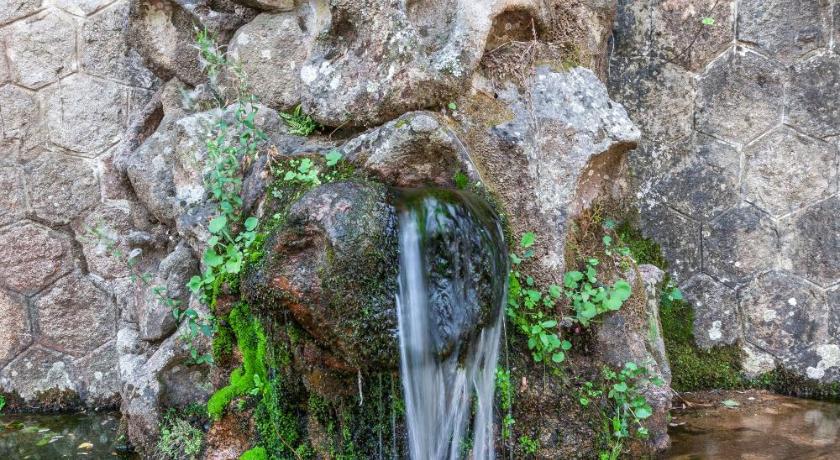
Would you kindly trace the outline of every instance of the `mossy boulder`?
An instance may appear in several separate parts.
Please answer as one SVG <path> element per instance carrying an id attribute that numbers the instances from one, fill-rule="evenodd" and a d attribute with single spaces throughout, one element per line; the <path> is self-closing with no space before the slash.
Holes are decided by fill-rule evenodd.
<path id="1" fill-rule="evenodd" d="M 266 237 L 263 260 L 250 269 L 243 278 L 242 291 L 256 313 L 263 317 L 290 318 L 306 330 L 326 353 L 333 354 L 324 361 L 336 368 L 350 371 L 358 369 L 396 369 L 398 365 L 396 300 L 398 268 L 396 211 L 390 203 L 389 189 L 381 184 L 348 181 L 323 185 L 308 192 L 290 206 L 283 225 Z"/>

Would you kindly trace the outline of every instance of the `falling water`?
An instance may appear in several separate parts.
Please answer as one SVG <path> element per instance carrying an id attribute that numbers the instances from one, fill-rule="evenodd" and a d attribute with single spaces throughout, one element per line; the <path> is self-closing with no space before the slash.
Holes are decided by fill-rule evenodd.
<path id="1" fill-rule="evenodd" d="M 413 460 L 455 460 L 470 455 L 475 460 L 494 459 L 493 412 L 494 378 L 498 352 L 503 308 L 506 291 L 507 255 L 498 219 L 485 203 L 465 193 L 433 190 L 424 192 L 405 192 L 400 213 L 400 269 L 398 307 L 402 380 L 404 388 L 410 453 Z M 469 422 L 473 402 L 476 406 L 471 426 Z M 471 432 L 472 443 L 464 441 Z"/>

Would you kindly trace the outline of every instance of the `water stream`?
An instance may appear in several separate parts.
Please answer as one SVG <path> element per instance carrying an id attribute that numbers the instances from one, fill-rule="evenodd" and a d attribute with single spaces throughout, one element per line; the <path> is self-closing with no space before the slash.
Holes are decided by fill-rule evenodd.
<path id="1" fill-rule="evenodd" d="M 410 454 L 413 460 L 454 460 L 468 456 L 476 460 L 494 459 L 493 426 L 494 377 L 498 353 L 503 308 L 506 290 L 507 257 L 499 220 L 482 201 L 467 194 L 437 190 L 422 192 L 406 192 L 400 209 L 400 266 L 398 311 L 402 382 L 404 389 Z"/>

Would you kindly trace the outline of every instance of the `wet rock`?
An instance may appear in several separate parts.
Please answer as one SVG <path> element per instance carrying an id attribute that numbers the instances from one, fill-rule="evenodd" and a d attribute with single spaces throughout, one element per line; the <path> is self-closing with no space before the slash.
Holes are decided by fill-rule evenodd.
<path id="1" fill-rule="evenodd" d="M 199 272 L 198 262 L 194 258 L 190 249 L 183 241 L 176 249 L 161 261 L 149 286 L 141 290 L 142 301 L 138 302 L 138 323 L 139 333 L 142 340 L 155 342 L 169 336 L 176 329 L 177 324 L 172 313 L 172 306 L 167 303 L 169 299 L 179 302 L 182 310 L 186 308 L 190 296 L 186 286 L 190 278 Z M 154 292 L 154 288 L 162 288 L 161 296 Z"/>
<path id="2" fill-rule="evenodd" d="M 325 185 L 307 193 L 289 209 L 285 224 L 265 241 L 263 262 L 244 277 L 242 288 L 245 297 L 258 312 L 267 317 L 281 317 L 288 312 L 319 344 L 352 368 L 397 368 L 399 354 L 396 341 L 397 320 L 395 306 L 398 267 L 396 214 L 389 202 L 387 190 L 382 185 L 348 182 L 339 182 Z"/>
<path id="3" fill-rule="evenodd" d="M 696 156 L 674 169 L 669 174 L 653 185 L 653 192 L 659 194 L 661 202 L 682 213 L 699 220 L 706 220 L 712 218 L 738 203 L 738 169 L 718 168 L 710 165 L 700 156 Z M 737 155 L 733 148 L 732 154 Z"/>
<path id="4" fill-rule="evenodd" d="M 75 367 L 77 371 L 77 390 L 84 404 L 89 407 L 104 407 L 113 408 L 118 407 L 120 386 L 118 359 L 116 347 L 116 338 L 110 341 L 85 357 L 75 362 Z"/>
<path id="5" fill-rule="evenodd" d="M 26 350 L 0 371 L 0 389 L 14 389 L 24 400 L 32 400 L 44 392 L 75 391 L 74 381 L 75 377 L 69 357 L 58 352 L 37 346 L 33 346 Z"/>
<path id="6" fill-rule="evenodd" d="M 642 215 L 642 226 L 644 234 L 654 239 L 662 248 L 674 278 L 679 282 L 686 280 L 701 269 L 701 224 L 683 215 L 664 205 L 656 205 L 653 207 L 645 210 Z"/>

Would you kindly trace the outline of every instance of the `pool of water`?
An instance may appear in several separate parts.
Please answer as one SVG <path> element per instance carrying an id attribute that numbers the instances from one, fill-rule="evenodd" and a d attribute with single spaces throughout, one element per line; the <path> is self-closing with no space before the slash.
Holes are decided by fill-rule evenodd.
<path id="1" fill-rule="evenodd" d="M 112 413 L 79 413 L 77 414 L 43 415 L 20 414 L 0 415 L 0 459 L 27 459 L 38 460 L 42 459 L 81 458 L 101 459 L 106 458 L 132 458 L 115 451 L 114 446 L 120 415 Z"/>
<path id="2" fill-rule="evenodd" d="M 686 409 L 673 411 L 670 432 L 672 446 L 664 458 L 675 460 L 726 459 L 760 460 L 791 459 L 840 459 L 840 404 L 836 404 L 785 397 L 766 393 L 737 393 L 732 392 L 714 397 L 703 396 L 692 402 L 692 396 L 686 396 Z M 680 405 L 679 400 L 675 399 L 675 405 Z"/>

